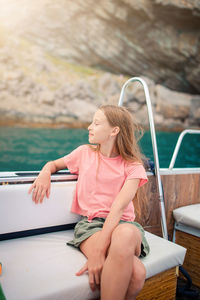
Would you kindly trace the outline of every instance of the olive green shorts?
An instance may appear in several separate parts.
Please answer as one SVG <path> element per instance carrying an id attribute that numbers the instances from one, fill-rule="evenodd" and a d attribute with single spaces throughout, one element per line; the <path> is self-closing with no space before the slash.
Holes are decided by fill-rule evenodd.
<path id="1" fill-rule="evenodd" d="M 71 241 L 67 242 L 67 245 L 73 246 L 77 248 L 79 248 L 80 244 L 95 233 L 101 230 L 104 224 L 105 220 L 104 218 L 98 218 L 100 217 L 94 218 L 90 223 L 87 218 L 88 217 L 82 217 L 81 221 L 79 221 L 76 225 L 74 229 L 74 239 Z M 132 222 L 121 220 L 120 220 L 119 224 L 128 223 L 133 224 L 133 226 L 135 226 L 140 230 L 142 238 L 141 249 L 141 253 L 140 257 L 144 257 L 149 253 L 150 249 L 147 241 L 145 237 L 145 233 L 144 230 L 140 224 L 136 222 Z"/>

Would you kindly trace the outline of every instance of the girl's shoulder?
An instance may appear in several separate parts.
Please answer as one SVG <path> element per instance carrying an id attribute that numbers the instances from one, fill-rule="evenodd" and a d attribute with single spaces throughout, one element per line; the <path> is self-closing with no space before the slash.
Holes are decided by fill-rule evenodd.
<path id="1" fill-rule="evenodd" d="M 97 146 L 88 144 L 83 144 L 85 145 L 82 145 L 76 148 L 77 151 L 82 153 L 86 153 L 90 152 L 88 153 L 95 152 L 97 148 Z"/>
<path id="2" fill-rule="evenodd" d="M 147 177 L 146 171 L 142 163 L 138 161 L 133 161 L 135 162 L 128 162 L 125 167 L 125 173 L 126 179 L 131 179 L 136 178 L 143 179 L 140 182 L 139 186 L 143 185 L 148 180 Z"/>
<path id="3" fill-rule="evenodd" d="M 89 144 L 85 144 L 80 146 L 82 149 L 83 150 L 88 151 L 86 150 L 91 150 L 96 151 L 97 150 L 97 146 L 95 145 Z"/>
<path id="4" fill-rule="evenodd" d="M 82 151 L 86 151 L 90 145 L 86 144 L 82 144 L 84 145 L 81 145 L 74 149 L 77 150 Z"/>
<path id="5" fill-rule="evenodd" d="M 139 161 L 126 161 L 125 164 L 125 173 L 136 172 L 146 171 L 145 170 L 145 169 L 143 165 L 144 164 Z"/>
<path id="6" fill-rule="evenodd" d="M 126 159 L 125 163 L 125 167 L 141 166 L 143 166 L 143 164 L 139 161 L 127 161 Z"/>

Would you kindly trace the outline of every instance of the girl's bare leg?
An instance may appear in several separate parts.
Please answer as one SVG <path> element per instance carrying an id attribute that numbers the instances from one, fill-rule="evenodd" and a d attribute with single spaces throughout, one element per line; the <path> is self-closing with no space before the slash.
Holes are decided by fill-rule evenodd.
<path id="1" fill-rule="evenodd" d="M 101 299 L 104 300 L 108 299 L 133 300 L 142 288 L 144 283 L 145 277 L 145 269 L 143 265 L 137 257 L 140 255 L 141 243 L 141 235 L 138 229 L 132 225 L 127 223 L 125 224 L 121 224 L 113 231 L 111 243 L 105 263 L 103 268 L 101 280 Z M 82 243 L 80 247 L 81 251 L 88 257 L 92 251 L 97 239 L 100 232 L 97 232 L 89 238 Z"/>
<path id="2" fill-rule="evenodd" d="M 137 296 L 142 289 L 143 288 L 146 277 L 146 270 L 143 263 L 142 263 L 138 257 L 134 256 L 133 263 L 133 267 L 131 281 L 130 279 L 128 290 L 126 295 L 125 300 L 135 300 Z"/>
<path id="3" fill-rule="evenodd" d="M 113 232 L 110 246 L 108 255 L 104 264 L 101 279 L 101 300 L 108 300 L 112 299 L 119 300 L 124 300 L 127 294 L 128 288 L 131 281 L 133 270 L 133 264 L 135 260 L 134 256 L 139 256 L 141 248 L 141 236 L 140 232 L 138 228 L 130 224 L 120 224 Z M 135 292 L 131 288 L 131 295 Z M 133 289 L 136 286 L 132 286 Z"/>

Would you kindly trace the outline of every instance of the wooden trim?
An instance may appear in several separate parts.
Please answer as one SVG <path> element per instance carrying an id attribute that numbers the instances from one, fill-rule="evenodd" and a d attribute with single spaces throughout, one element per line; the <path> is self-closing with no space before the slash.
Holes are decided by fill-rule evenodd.
<path id="1" fill-rule="evenodd" d="M 170 235 L 172 238 L 172 234 L 174 225 L 173 210 L 176 208 L 184 206 L 193 204 L 200 203 L 200 174 L 187 174 L 183 175 L 174 175 L 162 176 L 162 179 L 164 190 L 165 201 L 168 230 Z"/>
<path id="2" fill-rule="evenodd" d="M 177 272 L 176 267 L 173 268 L 168 270 L 164 272 L 158 274 L 146 280 L 145 284 L 142 290 L 136 299 L 139 300 L 153 300 L 151 299 L 158 300 L 171 300 L 175 299 L 176 295 L 177 277 Z"/>
<path id="3" fill-rule="evenodd" d="M 160 219 L 159 202 L 158 203 L 159 196 L 155 176 L 149 176 L 149 182 L 143 186 L 138 190 L 138 197 L 134 199 L 134 205 L 136 213 L 136 217 L 135 221 L 139 223 L 147 230 L 153 233 L 155 232 L 159 235 L 162 235 L 160 223 Z"/>
<path id="4" fill-rule="evenodd" d="M 173 228 L 174 224 L 173 211 L 176 208 L 192 204 L 200 203 L 200 174 L 179 174 L 175 175 L 162 175 L 161 177 L 163 186 L 165 203 L 166 213 L 168 232 L 171 240 L 172 238 Z M 148 177 L 149 182 L 139 189 L 138 194 L 138 199 L 134 199 L 134 205 L 136 213 L 136 221 L 140 223 L 144 228 L 144 229 L 157 235 L 162 236 L 161 224 L 161 220 L 160 216 L 158 191 L 156 177 L 152 175 Z"/>
<path id="5" fill-rule="evenodd" d="M 187 248 L 186 256 L 184 262 L 183 266 L 187 272 L 188 272 L 192 279 L 193 284 L 199 287 L 200 287 L 200 238 L 187 233 L 176 230 L 176 243 L 186 248 Z"/>

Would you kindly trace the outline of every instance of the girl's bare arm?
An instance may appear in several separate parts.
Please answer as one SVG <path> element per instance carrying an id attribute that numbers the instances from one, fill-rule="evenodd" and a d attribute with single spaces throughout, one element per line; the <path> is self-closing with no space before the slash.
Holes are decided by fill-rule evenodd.
<path id="1" fill-rule="evenodd" d="M 132 201 L 137 191 L 139 183 L 139 179 L 130 179 L 125 182 L 125 183 L 112 205 L 110 212 L 107 217 L 100 235 L 101 243 L 103 252 L 106 253 L 107 250 L 110 244 L 112 233 L 118 224 L 123 214 L 124 209 L 126 208 L 130 201 Z"/>
<path id="2" fill-rule="evenodd" d="M 136 193 L 139 183 L 139 179 L 131 179 L 126 182 L 113 203 L 113 204 L 104 224 L 102 231 L 99 233 L 98 238 L 93 248 L 90 256 L 88 256 L 88 260 L 86 263 L 76 275 L 81 275 L 89 269 L 89 278 L 96 278 L 92 281 L 98 283 L 100 282 L 101 273 L 105 259 L 107 251 L 110 245 L 112 233 L 119 223 L 122 216 L 124 210 L 132 199 L 133 199 Z"/>
<path id="3" fill-rule="evenodd" d="M 40 173 L 34 182 L 29 189 L 29 195 L 32 191 L 32 200 L 36 203 L 42 203 L 45 196 L 46 195 L 48 199 L 50 195 L 51 179 L 51 174 L 56 172 L 62 169 L 65 169 L 66 167 L 63 157 L 54 161 L 51 161 L 46 164 L 45 165 L 42 169 Z"/>

